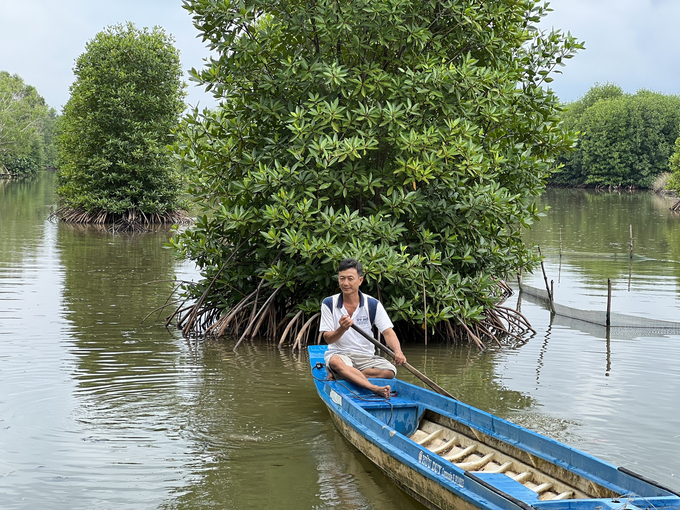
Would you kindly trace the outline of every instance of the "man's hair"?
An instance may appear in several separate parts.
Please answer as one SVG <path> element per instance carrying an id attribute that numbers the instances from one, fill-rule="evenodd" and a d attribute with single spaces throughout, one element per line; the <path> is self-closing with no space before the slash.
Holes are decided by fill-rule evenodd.
<path id="1" fill-rule="evenodd" d="M 360 262 L 352 258 L 348 258 L 341 261 L 338 266 L 338 273 L 346 270 L 354 268 L 357 272 L 359 277 L 363 277 L 363 268 Z"/>

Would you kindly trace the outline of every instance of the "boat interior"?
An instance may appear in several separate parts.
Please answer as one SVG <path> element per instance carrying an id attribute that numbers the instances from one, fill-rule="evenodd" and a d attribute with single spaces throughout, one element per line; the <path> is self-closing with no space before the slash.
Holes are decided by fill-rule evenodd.
<path id="1" fill-rule="evenodd" d="M 518 485 L 512 491 L 514 483 L 503 482 L 504 490 L 519 496 L 525 493 L 520 499 L 525 500 L 535 498 L 527 498 L 525 489 L 531 490 L 540 501 L 595 498 L 616 498 L 619 494 L 563 468 L 532 455 L 512 445 L 493 439 L 466 425 L 430 411 L 427 411 L 410 439 L 464 470 L 472 473 L 483 479 L 493 480 L 487 474 L 504 474 Z"/>
<path id="2" fill-rule="evenodd" d="M 599 498 L 618 498 L 620 494 L 575 473 L 531 454 L 507 442 L 500 441 L 458 421 L 430 410 L 423 411 L 412 401 L 394 398 L 388 406 L 383 403 L 362 402 L 361 407 L 381 421 L 389 425 L 421 446 L 490 485 L 501 487 L 504 492 L 526 502 L 550 501 Z"/>

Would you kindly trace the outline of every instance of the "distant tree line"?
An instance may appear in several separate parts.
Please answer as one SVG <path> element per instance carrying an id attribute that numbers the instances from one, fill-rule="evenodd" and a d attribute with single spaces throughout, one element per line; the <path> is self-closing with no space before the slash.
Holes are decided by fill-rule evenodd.
<path id="1" fill-rule="evenodd" d="M 57 117 L 56 109 L 50 108 L 34 87 L 26 84 L 19 75 L 0 70 L 0 174 L 23 175 L 31 174 L 48 166 L 54 165 L 56 160 L 56 150 L 53 142 Z"/>
<path id="2" fill-rule="evenodd" d="M 617 84 L 595 84 L 581 99 L 567 105 L 562 115 L 567 128 L 578 132 L 578 140 L 574 151 L 559 157 L 564 168 L 552 174 L 550 182 L 559 185 L 582 186 L 632 186 L 650 189 L 656 177 L 669 171 L 669 158 L 673 155 L 676 141 L 680 135 L 680 96 L 657 93 L 642 89 L 635 94 L 625 93 Z"/>
<path id="3" fill-rule="evenodd" d="M 673 173 L 669 180 L 667 184 L 667 189 L 680 193 L 680 136 L 676 141 L 674 154 L 671 157 L 669 170 Z"/>

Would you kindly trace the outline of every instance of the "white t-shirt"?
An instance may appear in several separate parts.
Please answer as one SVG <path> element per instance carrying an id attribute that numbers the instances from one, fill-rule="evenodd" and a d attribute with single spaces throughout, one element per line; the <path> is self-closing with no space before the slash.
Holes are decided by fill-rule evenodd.
<path id="1" fill-rule="evenodd" d="M 350 327 L 341 337 L 338 341 L 329 345 L 328 353 L 356 352 L 368 355 L 375 355 L 375 346 Z M 342 294 L 332 295 L 332 309 L 322 302 L 321 311 L 320 332 L 334 331 L 340 326 L 339 321 L 341 317 L 348 314 L 343 304 Z M 359 291 L 360 302 L 351 318 L 356 326 L 372 336 L 368 305 L 368 296 Z M 378 301 L 375 315 L 374 324 L 381 333 L 393 326 L 382 304 Z"/>

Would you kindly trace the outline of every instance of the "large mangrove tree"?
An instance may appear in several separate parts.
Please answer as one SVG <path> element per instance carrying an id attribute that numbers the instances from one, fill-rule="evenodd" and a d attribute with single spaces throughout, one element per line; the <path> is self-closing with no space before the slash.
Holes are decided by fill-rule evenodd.
<path id="1" fill-rule="evenodd" d="M 82 223 L 117 223 L 123 227 L 176 221 L 181 215 L 181 181 L 175 164 L 167 148 L 184 107 L 185 86 L 178 51 L 173 45 L 173 39 L 160 27 L 139 29 L 129 23 L 106 28 L 87 43 L 86 50 L 77 60 L 74 70 L 76 79 L 71 88 L 71 96 L 64 108 L 58 141 L 59 153 L 59 167 L 57 190 L 60 206 L 55 216 L 64 221 Z"/>
<path id="2" fill-rule="evenodd" d="M 176 249 L 199 265 L 203 279 L 187 290 L 196 301 L 178 310 L 179 323 L 186 333 L 265 335 L 283 340 L 291 331 L 310 332 L 322 298 L 338 290 L 335 277 L 338 260 L 350 256 L 362 260 L 367 274 L 363 289 L 383 300 L 392 317 L 421 336 L 426 331 L 447 337 L 491 335 L 502 329 L 501 319 L 518 320 L 497 305 L 500 291 L 496 278 L 533 266 L 537 259 L 521 240 L 520 228 L 530 226 L 540 213 L 532 203 L 543 188 L 554 158 L 574 142 L 560 127 L 558 100 L 547 85 L 551 74 L 582 45 L 561 32 L 542 33 L 535 28 L 547 9 L 536 1 L 424 0 L 279 0 L 185 0 L 184 5 L 214 56 L 203 70 L 192 72 L 221 102 L 215 110 L 192 113 L 185 121 L 185 135 L 175 150 L 194 172 L 192 194 L 202 210 L 194 226 L 173 239 Z"/>

